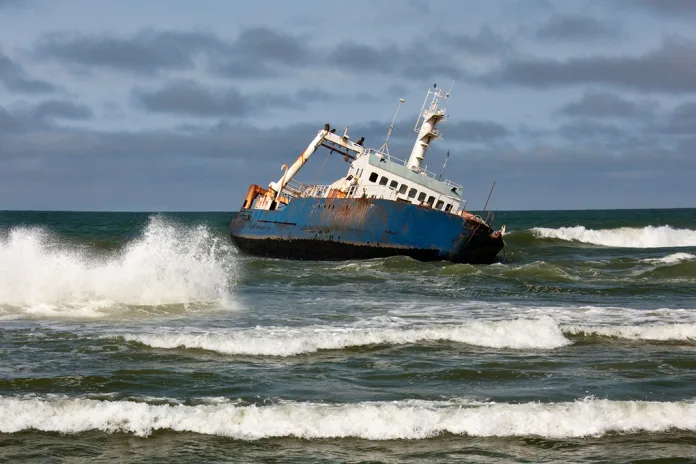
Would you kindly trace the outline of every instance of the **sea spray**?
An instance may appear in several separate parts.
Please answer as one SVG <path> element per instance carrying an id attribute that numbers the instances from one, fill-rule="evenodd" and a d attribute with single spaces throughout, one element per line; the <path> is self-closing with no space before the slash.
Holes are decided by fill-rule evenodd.
<path id="1" fill-rule="evenodd" d="M 40 228 L 13 228 L 0 242 L 0 306 L 19 308 L 24 312 L 50 312 L 68 315 L 84 315 L 86 308 L 106 308 L 116 305 L 150 305 L 208 303 L 225 304 L 228 298 L 230 284 L 235 272 L 234 256 L 229 245 L 220 242 L 206 226 L 183 226 L 160 217 L 151 217 L 141 236 L 111 256 L 96 255 L 86 250 L 60 242 L 56 236 Z"/>

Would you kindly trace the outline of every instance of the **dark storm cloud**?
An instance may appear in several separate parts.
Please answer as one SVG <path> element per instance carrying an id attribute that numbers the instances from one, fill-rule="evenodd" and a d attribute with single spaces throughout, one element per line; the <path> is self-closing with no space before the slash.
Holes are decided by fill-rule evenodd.
<path id="1" fill-rule="evenodd" d="M 500 69 L 479 78 L 479 82 L 491 85 L 511 84 L 544 89 L 549 87 L 572 86 L 591 84 L 600 84 L 642 91 L 670 93 L 696 93 L 696 43 L 681 41 L 667 41 L 659 49 L 637 56 L 611 56 L 599 55 L 561 60 L 544 58 L 518 58 L 503 63 Z"/>
<path id="2" fill-rule="evenodd" d="M 35 48 L 39 56 L 46 57 L 81 66 L 111 69 L 140 74 L 154 74 L 161 71 L 190 69 L 194 67 L 194 57 L 199 53 L 224 53 L 230 46 L 213 34 L 198 32 L 183 32 L 171 31 L 163 32 L 143 31 L 134 36 L 125 38 L 107 36 L 68 34 L 64 33 L 44 35 Z"/>
<path id="3" fill-rule="evenodd" d="M 248 95 L 240 93 L 236 88 L 214 89 L 207 88 L 192 80 L 169 81 L 160 89 L 152 91 L 136 89 L 132 92 L 137 105 L 151 112 L 178 114 L 205 117 L 240 117 L 254 112 L 258 114 L 272 108 L 304 108 L 307 104 L 317 101 L 329 101 L 333 99 L 332 95 L 320 90 L 311 90 L 305 89 L 289 95 L 264 93 Z"/>
<path id="4" fill-rule="evenodd" d="M 592 39 L 603 39 L 616 38 L 620 36 L 621 32 L 616 25 L 587 16 L 571 15 L 557 15 L 553 17 L 537 31 L 537 36 L 541 39 L 568 41 L 584 41 Z"/>
<path id="5" fill-rule="evenodd" d="M 559 113 L 567 116 L 597 118 L 609 118 L 613 117 L 622 118 L 634 118 L 649 117 L 654 113 L 655 105 L 648 103 L 631 101 L 623 98 L 616 94 L 603 91 L 587 91 L 580 100 L 568 103 L 558 110 Z"/>
<path id="6" fill-rule="evenodd" d="M 56 90 L 55 86 L 45 81 L 31 78 L 26 72 L 20 64 L 15 62 L 6 55 L 0 50 L 0 82 L 10 91 L 29 94 L 46 93 L 52 92 Z"/>

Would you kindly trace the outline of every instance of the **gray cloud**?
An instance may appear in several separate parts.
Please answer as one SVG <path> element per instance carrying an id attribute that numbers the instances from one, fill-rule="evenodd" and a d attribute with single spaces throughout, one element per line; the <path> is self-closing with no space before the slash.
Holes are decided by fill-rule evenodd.
<path id="1" fill-rule="evenodd" d="M 572 58 L 564 60 L 537 58 L 517 58 L 504 63 L 500 69 L 479 78 L 479 82 L 491 85 L 512 84 L 540 88 L 594 84 L 600 84 L 643 91 L 670 93 L 696 93 L 696 68 L 693 64 L 693 57 L 696 52 L 696 42 L 668 41 L 660 49 L 638 56 L 596 56 Z"/>
<path id="2" fill-rule="evenodd" d="M 83 120 L 90 119 L 93 115 L 91 109 L 85 106 L 68 101 L 58 100 L 48 100 L 29 106 L 23 106 L 11 111 L 0 105 L 0 133 L 6 136 L 21 135 L 28 133 L 56 129 L 54 130 L 61 130 L 53 126 L 53 122 L 58 119 L 75 120 Z"/>
<path id="3" fill-rule="evenodd" d="M 584 41 L 592 39 L 604 39 L 617 38 L 621 36 L 621 32 L 618 26 L 588 16 L 570 15 L 557 15 L 553 17 L 537 31 L 537 36 L 542 39 L 569 41 Z"/>
<path id="4" fill-rule="evenodd" d="M 230 88 L 223 91 L 216 92 L 206 89 L 196 82 L 189 80 L 185 81 L 171 81 L 158 90 L 153 91 L 135 90 L 134 95 L 138 103 L 147 110 L 151 112 L 182 114 L 207 117 L 214 116 L 241 116 L 250 111 L 252 107 L 251 102 L 235 89 Z"/>
<path id="5" fill-rule="evenodd" d="M 93 112 L 89 107 L 68 101 L 58 100 L 48 100 L 40 103 L 31 109 L 31 113 L 34 118 L 39 119 L 53 118 L 73 120 L 85 120 L 93 118 Z"/>
<path id="6" fill-rule="evenodd" d="M 678 105 L 669 116 L 667 120 L 667 124 L 665 130 L 670 133 L 679 134 L 696 134 L 696 102 L 692 101 Z"/>
<path id="7" fill-rule="evenodd" d="M 684 15 L 696 14 L 696 3 L 692 0 L 624 0 L 621 4 L 626 5 L 635 6 L 643 8 L 649 11 L 669 15 L 679 16 Z"/>
<path id="8" fill-rule="evenodd" d="M 600 91 L 588 91 L 578 100 L 567 104 L 560 108 L 558 112 L 564 115 L 576 117 L 605 118 L 617 117 L 618 118 L 639 118 L 652 116 L 654 114 L 656 105 L 651 103 L 630 101 L 610 92 Z"/>
<path id="9" fill-rule="evenodd" d="M 488 142 L 506 137 L 511 134 L 505 127 L 500 124 L 490 121 L 485 121 L 466 120 L 455 122 L 442 127 L 443 132 L 448 139 L 471 142 Z"/>
<path id="10" fill-rule="evenodd" d="M 511 46 L 508 40 L 507 40 L 500 35 L 493 32 L 490 27 L 484 27 L 476 34 L 451 34 L 445 39 L 445 44 L 456 50 L 461 51 L 478 56 L 487 56 L 494 55 L 502 51 L 507 49 Z M 442 33 L 433 33 L 430 37 L 438 41 L 442 41 Z"/>
<path id="11" fill-rule="evenodd" d="M 451 57 L 446 56 L 429 49 L 426 45 L 412 45 L 403 49 L 395 45 L 371 46 L 350 42 L 346 42 L 338 45 L 329 53 L 328 58 L 329 63 L 347 72 L 356 73 L 374 72 L 410 78 L 430 78 L 434 76 L 441 76 L 451 78 L 458 78 L 462 77 L 462 72 L 457 66 L 452 64 Z"/>
<path id="12" fill-rule="evenodd" d="M 140 74 L 154 74 L 162 71 L 190 69 L 194 67 L 194 58 L 198 53 L 212 54 L 220 54 L 229 50 L 229 45 L 213 34 L 197 32 L 179 32 L 173 31 L 163 32 L 143 31 L 131 37 L 123 38 L 104 36 L 59 33 L 46 35 L 38 42 L 35 51 L 41 57 L 52 58 L 75 65 L 111 69 Z"/>
<path id="13" fill-rule="evenodd" d="M 117 37 L 102 35 L 83 35 L 56 33 L 43 36 L 34 49 L 37 56 L 57 60 L 82 72 L 91 68 L 102 68 L 143 75 L 154 75 L 160 72 L 190 70 L 196 66 L 195 57 L 206 56 L 208 66 L 215 74 L 230 78 L 258 78 L 287 77 L 287 71 L 300 66 L 333 66 L 352 74 L 373 72 L 410 78 L 424 78 L 436 75 L 452 78 L 462 77 L 462 71 L 453 61 L 450 55 L 425 48 L 421 42 L 414 41 L 404 47 L 395 45 L 373 46 L 350 42 L 322 48 L 314 47 L 300 37 L 261 27 L 242 30 L 235 40 L 226 41 L 213 34 L 197 32 L 166 32 L 144 31 L 130 37 Z M 503 46 L 502 39 L 485 27 L 478 35 L 451 35 L 450 40 L 454 49 L 471 54 L 482 55 L 494 53 Z"/>
<path id="14" fill-rule="evenodd" d="M 263 93 L 248 95 L 243 94 L 233 87 L 228 87 L 224 89 L 213 89 L 207 88 L 192 80 L 175 80 L 167 83 L 158 90 L 150 91 L 139 89 L 133 90 L 133 96 L 137 105 L 151 112 L 178 114 L 203 117 L 241 117 L 253 112 L 257 114 L 261 114 L 272 108 L 304 108 L 307 104 L 318 101 L 329 101 L 337 98 L 325 91 L 304 89 L 290 95 Z"/>
<path id="15" fill-rule="evenodd" d="M 26 72 L 21 65 L 12 60 L 0 50 L 0 82 L 10 91 L 30 94 L 47 93 L 55 91 L 56 87 L 45 81 L 31 78 Z"/>

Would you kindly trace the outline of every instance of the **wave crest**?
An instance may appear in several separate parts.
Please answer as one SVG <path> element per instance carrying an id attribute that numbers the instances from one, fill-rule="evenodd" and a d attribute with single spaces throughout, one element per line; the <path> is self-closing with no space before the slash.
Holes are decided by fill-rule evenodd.
<path id="1" fill-rule="evenodd" d="M 255 440 L 273 437 L 296 437 L 305 439 L 354 437 L 372 440 L 423 439 L 445 433 L 483 437 L 534 436 L 553 438 L 600 436 L 609 433 L 663 432 L 673 429 L 696 431 L 696 404 L 689 402 L 616 401 L 588 399 L 562 403 L 525 403 L 521 404 L 430 401 L 369 402 L 353 404 L 335 404 L 283 402 L 267 406 L 242 406 L 231 402 L 193 406 L 122 401 L 104 401 L 80 398 L 28 398 L 0 397 L 0 433 L 15 433 L 30 429 L 71 434 L 97 429 L 108 433 L 123 432 L 145 437 L 158 430 L 166 430 L 224 436 L 245 440 Z"/>
<path id="2" fill-rule="evenodd" d="M 298 328 L 278 327 L 259 328 L 234 332 L 131 334 L 120 335 L 126 340 L 138 342 L 154 348 L 172 349 L 177 348 L 202 349 L 230 355 L 273 356 L 284 357 L 312 353 L 322 350 L 341 349 L 371 345 L 395 345 L 434 341 L 450 341 L 485 347 L 521 349 L 554 349 L 570 344 L 557 325 L 550 317 L 534 320 L 519 319 L 510 321 L 476 322 L 460 325 L 439 325 L 415 328 L 381 328 L 369 329 L 353 327 L 323 327 L 319 326 Z"/>
<path id="3" fill-rule="evenodd" d="M 626 227 L 614 229 L 586 229 L 583 225 L 573 227 L 549 228 L 534 228 L 529 230 L 538 238 L 555 239 L 585 243 L 610 247 L 635 248 L 660 248 L 696 246 L 696 231 L 688 229 L 678 229 L 667 226 L 649 226 L 641 228 L 634 228 Z"/>

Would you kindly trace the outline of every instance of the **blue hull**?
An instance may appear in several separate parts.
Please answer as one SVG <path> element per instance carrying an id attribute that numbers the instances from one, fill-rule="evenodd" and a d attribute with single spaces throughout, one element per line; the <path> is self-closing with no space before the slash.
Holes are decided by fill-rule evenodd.
<path id="1" fill-rule="evenodd" d="M 253 255 L 277 258 L 315 260 L 338 260 L 363 259 L 401 255 L 409 256 L 422 261 L 443 260 L 470 263 L 491 263 L 504 245 L 502 237 L 494 236 L 491 228 L 484 223 L 425 207 L 382 199 L 352 198 L 295 198 L 281 210 L 242 209 L 230 224 L 231 239 L 241 252 Z"/>

